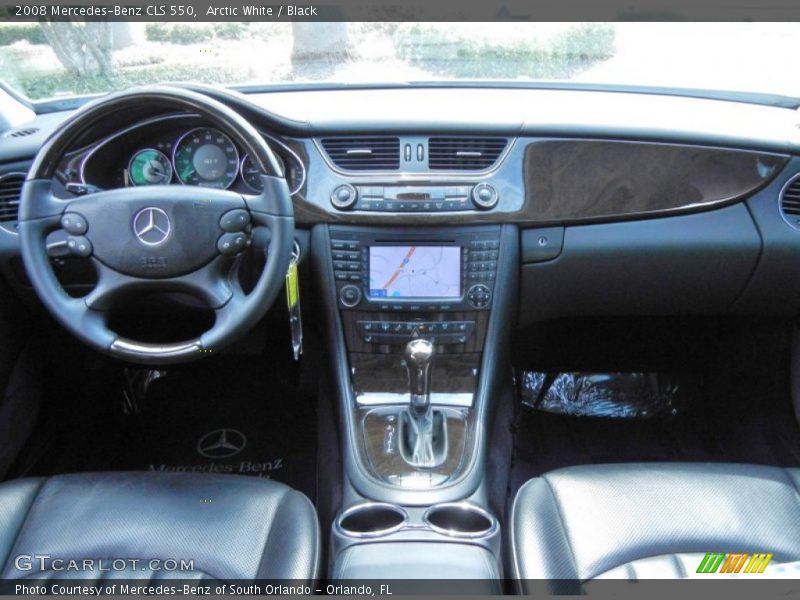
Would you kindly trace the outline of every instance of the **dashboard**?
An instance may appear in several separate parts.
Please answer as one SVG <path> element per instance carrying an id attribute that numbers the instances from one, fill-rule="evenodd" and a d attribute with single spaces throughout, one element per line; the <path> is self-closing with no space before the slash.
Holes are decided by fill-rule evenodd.
<path id="1" fill-rule="evenodd" d="M 690 315 L 795 315 L 800 313 L 800 157 L 800 118 L 795 108 L 680 96 L 594 91 L 412 87 L 397 89 L 290 90 L 246 95 L 204 90 L 238 111 L 260 131 L 278 158 L 290 188 L 300 244 L 306 247 L 314 229 L 328 227 L 338 246 L 329 248 L 339 308 L 351 312 L 348 303 L 380 312 L 386 306 L 480 310 L 495 287 L 494 240 L 470 237 L 473 227 L 512 226 L 518 231 L 519 320 L 522 324 L 573 316 Z M 175 114 L 158 106 L 100 123 L 65 158 L 57 171 L 67 193 L 156 184 L 212 187 L 249 195 L 259 192 L 247 155 L 224 134 L 193 114 Z M 38 148 L 69 112 L 40 115 L 17 129 L 37 129 L 34 134 L 0 139 L 0 270 L 13 281 L 19 252 L 14 233 L 13 195 Z M 420 273 L 405 272 L 422 264 Z"/>

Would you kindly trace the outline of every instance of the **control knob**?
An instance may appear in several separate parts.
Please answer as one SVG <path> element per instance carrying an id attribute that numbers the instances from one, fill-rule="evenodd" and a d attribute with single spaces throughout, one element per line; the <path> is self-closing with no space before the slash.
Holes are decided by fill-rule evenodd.
<path id="1" fill-rule="evenodd" d="M 488 210 L 494 208 L 497 204 L 499 200 L 499 195 L 496 189 L 491 185 L 487 183 L 480 183 L 473 188 L 472 193 L 472 200 L 477 207 L 484 210 Z"/>
<path id="2" fill-rule="evenodd" d="M 362 298 L 362 293 L 359 287 L 354 285 L 347 285 L 342 287 L 339 293 L 340 301 L 344 307 L 351 308 L 359 304 Z"/>
<path id="3" fill-rule="evenodd" d="M 353 207 L 356 203 L 358 196 L 356 189 L 352 186 L 348 184 L 343 184 L 336 187 L 331 194 L 330 199 L 332 205 L 340 210 L 347 210 Z"/>

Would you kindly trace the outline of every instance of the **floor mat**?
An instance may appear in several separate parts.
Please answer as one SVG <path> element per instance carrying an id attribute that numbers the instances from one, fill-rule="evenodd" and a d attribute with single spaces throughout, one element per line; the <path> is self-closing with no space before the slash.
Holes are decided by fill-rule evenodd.
<path id="1" fill-rule="evenodd" d="M 181 471 L 236 474 L 272 478 L 303 492 L 314 501 L 316 494 L 316 431 L 315 398 L 291 385 L 280 381 L 264 367 L 263 359 L 236 357 L 205 362 L 169 371 L 168 376 L 156 380 L 150 385 L 140 414 L 125 416 L 118 410 L 119 403 L 110 401 L 107 408 L 67 426 L 62 439 L 51 444 L 58 453 L 49 461 L 44 461 L 30 474 L 115 470 Z"/>
<path id="2" fill-rule="evenodd" d="M 517 419 L 513 463 L 510 485 L 512 495 L 529 479 L 551 470 L 574 465 L 628 462 L 677 461 L 696 462 L 736 462 L 785 466 L 800 466 L 800 429 L 791 408 L 786 385 L 778 380 L 759 380 L 746 376 L 724 378 L 697 390 L 690 409 L 678 414 L 645 420 L 587 417 L 559 414 L 523 407 Z"/>
<path id="3" fill-rule="evenodd" d="M 238 367 L 231 376 L 220 377 L 216 374 L 185 373 L 155 381 L 147 395 L 147 406 L 138 420 L 138 443 L 131 444 L 122 460 L 133 467 L 159 471 L 192 471 L 218 473 L 229 473 L 271 478 L 281 481 L 314 497 L 316 445 L 315 418 L 308 399 L 299 398 L 296 390 L 255 375 L 249 369 L 246 378 Z"/>
<path id="4" fill-rule="evenodd" d="M 533 371 L 523 371 L 519 374 L 521 402 L 527 407 L 548 412 L 573 416 L 608 417 L 634 419 L 647 419 L 678 415 L 684 408 L 688 378 L 661 373 L 630 372 L 602 373 L 573 372 L 567 373 L 549 373 Z"/>

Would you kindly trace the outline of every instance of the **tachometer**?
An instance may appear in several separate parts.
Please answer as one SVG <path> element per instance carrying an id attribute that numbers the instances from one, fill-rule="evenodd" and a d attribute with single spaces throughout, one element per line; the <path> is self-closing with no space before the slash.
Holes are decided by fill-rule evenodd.
<path id="1" fill-rule="evenodd" d="M 248 153 L 244 155 L 241 166 L 241 175 L 243 180 L 248 187 L 255 192 L 260 193 L 263 189 L 263 184 L 260 178 L 260 172 L 251 159 Z M 273 153 L 279 166 L 281 176 L 286 177 L 286 167 L 282 158 L 277 153 Z"/>
<path id="2" fill-rule="evenodd" d="M 147 148 L 136 152 L 131 159 L 128 166 L 128 175 L 131 182 L 135 185 L 154 185 L 167 184 L 171 181 L 173 172 L 172 165 L 169 159 L 159 150 Z"/>
<path id="3" fill-rule="evenodd" d="M 234 182 L 239 170 L 239 158 L 237 149 L 229 137 L 217 129 L 209 128 L 199 128 L 186 133 L 176 144 L 173 157 L 174 166 L 179 180 L 184 184 L 226 189 Z"/>

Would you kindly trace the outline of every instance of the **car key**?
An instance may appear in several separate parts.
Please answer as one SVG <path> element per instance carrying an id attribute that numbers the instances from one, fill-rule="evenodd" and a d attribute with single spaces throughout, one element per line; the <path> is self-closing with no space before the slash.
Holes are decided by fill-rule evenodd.
<path id="1" fill-rule="evenodd" d="M 295 247 L 287 273 L 285 286 L 286 290 L 287 304 L 291 334 L 291 345 L 293 354 L 295 361 L 299 360 L 303 352 L 303 338 L 298 275 L 298 254 Z"/>

